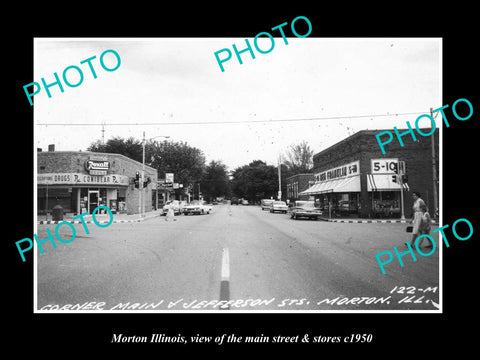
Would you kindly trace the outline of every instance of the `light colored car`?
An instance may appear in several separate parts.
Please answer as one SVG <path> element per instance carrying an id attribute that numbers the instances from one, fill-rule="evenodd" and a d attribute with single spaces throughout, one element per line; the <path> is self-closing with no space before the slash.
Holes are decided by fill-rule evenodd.
<path id="1" fill-rule="evenodd" d="M 185 202 L 181 202 L 178 200 L 170 200 L 169 202 L 168 200 L 162 209 L 162 210 L 163 215 L 166 215 L 170 206 L 173 206 L 174 213 L 175 215 L 179 215 L 182 213 L 183 203 Z"/>
<path id="2" fill-rule="evenodd" d="M 203 205 L 207 208 L 209 212 L 212 212 L 214 207 L 215 206 L 211 203 L 207 203 L 206 201 L 203 201 Z"/>
<path id="3" fill-rule="evenodd" d="M 315 207 L 315 203 L 312 201 L 296 201 L 294 206 L 291 211 L 291 218 L 294 219 L 302 218 L 317 219 L 317 220 L 321 217 L 322 213 L 322 212 L 319 208 Z"/>
<path id="4" fill-rule="evenodd" d="M 192 214 L 209 214 L 212 209 L 211 209 L 205 201 L 197 200 L 192 200 L 189 204 L 184 206 L 183 208 L 183 212 L 185 215 Z"/>
<path id="5" fill-rule="evenodd" d="M 262 199 L 261 202 L 261 209 L 263 210 L 267 209 L 270 209 L 270 205 L 275 201 L 272 199 Z"/>
<path id="6" fill-rule="evenodd" d="M 279 211 L 277 212 L 287 213 L 288 209 L 288 207 L 284 201 L 273 201 L 270 206 L 270 212 L 273 213 Z"/>
<path id="7" fill-rule="evenodd" d="M 241 202 L 242 205 L 249 205 L 249 204 L 248 200 L 244 199 L 242 199 Z"/>

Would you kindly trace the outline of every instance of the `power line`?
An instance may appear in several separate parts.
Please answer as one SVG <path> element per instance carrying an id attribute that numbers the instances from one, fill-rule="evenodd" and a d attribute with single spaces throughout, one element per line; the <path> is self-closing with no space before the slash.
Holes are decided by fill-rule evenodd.
<path id="1" fill-rule="evenodd" d="M 386 117 L 410 115 L 418 115 L 426 113 L 424 112 L 410 112 L 408 113 L 381 114 L 359 115 L 329 117 L 300 118 L 294 119 L 281 119 L 259 120 L 249 120 L 227 121 L 210 121 L 188 122 L 157 122 L 143 123 L 139 122 L 135 123 L 81 123 L 36 123 L 40 126 L 100 126 L 104 125 L 111 126 L 154 126 L 177 125 L 205 125 L 238 124 L 261 123 L 286 122 L 314 121 L 323 120 L 333 120 L 350 119 L 363 118 Z"/>

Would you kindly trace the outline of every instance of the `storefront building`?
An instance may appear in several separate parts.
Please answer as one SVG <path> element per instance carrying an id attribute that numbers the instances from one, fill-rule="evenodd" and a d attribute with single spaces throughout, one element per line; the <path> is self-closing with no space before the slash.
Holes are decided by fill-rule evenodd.
<path id="1" fill-rule="evenodd" d="M 290 202 L 298 200 L 308 200 L 309 195 L 302 195 L 301 193 L 311 187 L 314 183 L 314 174 L 297 174 L 287 178 L 286 181 L 287 198 Z"/>
<path id="2" fill-rule="evenodd" d="M 316 201 L 329 217 L 347 216 L 367 218 L 396 217 L 402 217 L 402 194 L 403 196 L 403 212 L 406 218 L 412 217 L 412 191 L 419 192 L 426 203 L 432 216 L 436 210 L 434 204 L 438 202 L 438 192 L 435 200 L 434 177 L 438 179 L 439 159 L 438 130 L 433 136 L 425 137 L 418 137 L 416 142 L 410 137 L 403 137 L 404 145 L 390 143 L 385 155 L 383 155 L 374 135 L 386 130 L 363 130 L 318 153 L 313 156 L 314 168 L 314 184 L 301 193 Z M 399 178 L 401 174 L 405 175 L 402 182 Z M 435 148 L 432 152 L 432 139 Z M 424 129 L 426 134 L 430 129 Z M 435 185 L 438 190 L 438 180 Z"/>
<path id="3" fill-rule="evenodd" d="M 115 213 L 138 214 L 142 207 L 145 213 L 156 209 L 158 201 L 157 186 L 157 170 L 145 165 L 144 179 L 147 183 L 143 190 L 144 196 L 144 201 L 140 201 L 140 191 L 134 184 L 136 173 L 142 174 L 142 163 L 136 161 L 119 154 L 87 152 L 63 151 L 51 151 L 45 152 L 37 151 L 37 214 L 51 213 L 53 207 L 60 204 L 66 213 L 78 214 L 87 212 L 91 213 L 98 206 L 103 205 L 107 206 Z"/>

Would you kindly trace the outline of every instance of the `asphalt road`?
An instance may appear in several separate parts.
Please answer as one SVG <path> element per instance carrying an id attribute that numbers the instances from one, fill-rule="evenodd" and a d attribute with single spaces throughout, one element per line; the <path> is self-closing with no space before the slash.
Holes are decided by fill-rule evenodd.
<path id="1" fill-rule="evenodd" d="M 405 224 L 355 224 L 308 220 L 291 220 L 288 214 L 272 214 L 255 206 L 218 205 L 210 215 L 175 216 L 175 221 L 165 221 L 165 217 L 156 217 L 137 223 L 114 223 L 104 229 L 88 223 L 90 234 L 85 234 L 82 224 L 75 224 L 76 238 L 71 243 L 63 244 L 57 241 L 57 248 L 53 249 L 50 243 L 44 243 L 45 254 L 37 253 L 37 308 L 45 311 L 61 309 L 70 310 L 159 311 L 303 311 L 438 310 L 439 298 L 439 250 L 426 257 L 416 254 L 416 263 L 410 255 L 403 256 L 404 268 L 395 257 L 391 263 L 385 266 L 386 274 L 381 273 L 375 255 L 396 246 L 402 251 L 408 250 L 403 244 L 411 236 L 405 232 Z M 38 225 L 37 233 L 40 239 L 46 238 L 46 227 L 54 233 L 55 225 Z M 61 226 L 60 235 L 68 239 L 72 233 L 67 226 Z M 438 233 L 434 237 L 438 245 Z"/>

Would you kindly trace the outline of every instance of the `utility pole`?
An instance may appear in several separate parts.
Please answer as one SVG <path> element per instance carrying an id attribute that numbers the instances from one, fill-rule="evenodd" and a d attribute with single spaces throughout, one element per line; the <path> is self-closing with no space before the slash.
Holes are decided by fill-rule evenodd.
<path id="1" fill-rule="evenodd" d="M 438 206 L 438 201 L 437 184 L 438 182 L 436 170 L 436 163 L 435 142 L 435 132 L 432 133 L 431 140 L 432 162 L 433 187 L 433 193 L 434 207 L 433 211 L 434 217 Z M 433 119 L 433 108 L 430 108 L 430 115 Z M 433 123 L 432 121 L 432 130 L 433 128 Z"/>
<path id="2" fill-rule="evenodd" d="M 143 131 L 142 150 L 142 169 L 141 180 L 139 184 L 139 215 L 140 217 L 144 216 L 145 204 L 144 197 L 144 190 L 143 192 L 144 187 L 143 187 L 145 175 L 145 148 L 146 142 L 145 135 L 145 131 Z M 166 138 L 170 138 L 170 136 L 165 136 L 159 135 L 161 136 L 156 136 L 149 139 L 150 140 L 160 137 Z"/>
<path id="3" fill-rule="evenodd" d="M 105 134 L 105 121 L 103 121 L 102 126 L 102 131 L 101 129 L 102 135 L 102 145 L 106 144 L 105 143 L 105 139 L 104 134 L 105 136 L 104 132 Z"/>
<path id="4" fill-rule="evenodd" d="M 141 209 L 140 207 L 141 212 L 139 213 L 140 217 L 143 217 L 144 215 L 145 204 L 144 203 L 144 192 L 143 188 L 145 172 L 145 131 L 143 131 L 142 150 L 142 167 L 141 180 L 139 186 L 140 195 L 141 199 Z"/>
<path id="5" fill-rule="evenodd" d="M 278 196 L 278 200 L 281 200 L 282 193 L 281 190 L 281 166 L 280 157 L 278 160 L 278 177 L 279 183 Z"/>

